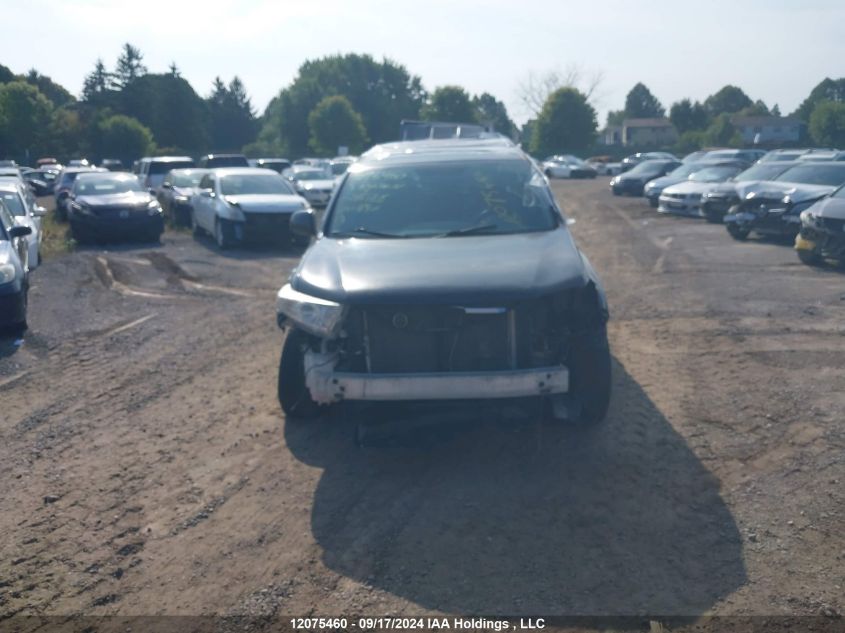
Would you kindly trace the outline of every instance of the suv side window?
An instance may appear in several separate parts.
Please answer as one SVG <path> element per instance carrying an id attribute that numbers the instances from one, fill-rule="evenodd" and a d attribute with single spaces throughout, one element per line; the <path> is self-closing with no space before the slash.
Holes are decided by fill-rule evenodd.
<path id="1" fill-rule="evenodd" d="M 213 189 L 213 180 L 211 175 L 204 175 L 199 184 L 199 189 Z"/>
<path id="2" fill-rule="evenodd" d="M 2 224 L 5 233 L 7 233 L 15 223 L 13 218 L 4 203 L 0 202 L 0 224 Z"/>

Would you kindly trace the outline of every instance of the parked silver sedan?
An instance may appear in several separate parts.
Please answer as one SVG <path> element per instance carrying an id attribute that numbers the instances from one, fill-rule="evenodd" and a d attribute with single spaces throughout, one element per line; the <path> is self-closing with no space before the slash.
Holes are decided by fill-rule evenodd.
<path id="1" fill-rule="evenodd" d="M 37 205 L 29 195 L 27 186 L 12 180 L 0 181 L 0 199 L 15 218 L 16 223 L 21 226 L 28 226 L 32 232 L 26 237 L 28 252 L 28 269 L 34 269 L 40 264 L 39 250 L 43 238 L 42 219 L 46 214 L 46 209 Z"/>

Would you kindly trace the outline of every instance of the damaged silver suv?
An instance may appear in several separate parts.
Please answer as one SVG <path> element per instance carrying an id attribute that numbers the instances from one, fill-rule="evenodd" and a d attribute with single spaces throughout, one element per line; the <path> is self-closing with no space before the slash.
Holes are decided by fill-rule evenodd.
<path id="1" fill-rule="evenodd" d="M 577 248 L 543 174 L 527 155 L 505 138 L 406 142 L 376 146 L 351 166 L 338 187 L 319 232 L 311 210 L 299 211 L 291 217 L 291 231 L 316 238 L 277 296 L 278 324 L 289 330 L 283 346 L 277 394 L 287 418 L 319 417 L 328 405 L 356 401 L 469 401 L 516 398 L 547 399 L 555 416 L 592 424 L 606 416 L 611 388 L 611 361 L 606 332 L 608 309 L 604 291 L 587 258 Z"/>

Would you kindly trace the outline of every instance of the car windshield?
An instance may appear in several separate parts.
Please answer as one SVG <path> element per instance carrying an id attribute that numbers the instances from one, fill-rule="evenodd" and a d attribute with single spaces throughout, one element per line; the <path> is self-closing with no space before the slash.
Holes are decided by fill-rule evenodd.
<path id="1" fill-rule="evenodd" d="M 679 178 L 687 178 L 690 174 L 694 173 L 698 170 L 702 169 L 702 165 L 699 163 L 684 163 L 668 174 L 667 175 L 668 177 Z"/>
<path id="2" fill-rule="evenodd" d="M 475 234 L 508 234 L 552 230 L 557 224 L 555 207 L 546 187 L 544 178 L 526 160 L 424 164 L 363 170 L 350 173 L 332 209 L 327 235 L 338 237 L 426 237 Z"/>
<path id="3" fill-rule="evenodd" d="M 647 160 L 640 163 L 627 172 L 627 174 L 634 176 L 657 174 L 661 172 L 667 161 L 657 160 Z"/>
<path id="4" fill-rule="evenodd" d="M 82 178 L 77 180 L 75 186 L 76 195 L 87 196 L 109 195 L 144 191 L 137 179 L 133 177 L 122 177 L 118 178 L 98 177 L 93 178 L 92 177 Z"/>
<path id="5" fill-rule="evenodd" d="M 760 180 L 770 180 L 774 178 L 784 171 L 786 167 L 780 164 L 762 163 L 758 163 L 736 175 L 733 180 L 738 182 Z"/>
<path id="6" fill-rule="evenodd" d="M 280 176 L 273 174 L 237 174 L 222 177 L 220 187 L 223 195 L 243 195 L 276 194 L 289 195 L 293 193 L 288 185 Z"/>
<path id="7" fill-rule="evenodd" d="M 695 182 L 723 182 L 736 174 L 740 168 L 733 166 L 714 166 L 702 169 L 691 175 L 689 179 Z"/>
<path id="8" fill-rule="evenodd" d="M 0 191 L 0 199 L 14 216 L 24 216 L 26 213 L 24 205 L 18 193 L 13 191 Z"/>
<path id="9" fill-rule="evenodd" d="M 822 163 L 821 162 L 795 166 L 788 169 L 779 176 L 773 179 L 777 181 L 792 182 L 806 184 L 829 185 L 840 185 L 845 183 L 845 165 L 832 163 Z"/>
<path id="10" fill-rule="evenodd" d="M 186 188 L 191 187 L 197 187 L 205 172 L 195 171 L 197 172 L 184 172 L 172 174 L 172 182 L 173 186 Z"/>
<path id="11" fill-rule="evenodd" d="M 350 163 L 344 162 L 340 162 L 336 163 L 331 163 L 331 171 L 334 176 L 343 175 L 348 169 Z"/>
<path id="12" fill-rule="evenodd" d="M 320 171 L 303 171 L 294 173 L 294 179 L 298 181 L 317 180 L 325 180 L 331 178 L 326 172 Z"/>
<path id="13" fill-rule="evenodd" d="M 246 158 L 242 156 L 215 156 L 207 159 L 207 167 L 213 168 L 224 167 L 244 167 L 248 166 L 248 162 Z"/>

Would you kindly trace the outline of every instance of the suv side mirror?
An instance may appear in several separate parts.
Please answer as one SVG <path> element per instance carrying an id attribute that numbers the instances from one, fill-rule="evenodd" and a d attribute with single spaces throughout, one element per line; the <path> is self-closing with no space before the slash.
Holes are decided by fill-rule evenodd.
<path id="1" fill-rule="evenodd" d="M 11 238 L 18 238 L 27 236 L 32 233 L 32 229 L 28 226 L 14 226 L 9 229 L 8 233 Z"/>
<path id="2" fill-rule="evenodd" d="M 172 189 L 172 184 L 168 182 L 164 182 L 160 185 L 162 189 Z"/>
<path id="3" fill-rule="evenodd" d="M 296 235 L 309 238 L 316 235 L 316 224 L 313 212 L 309 210 L 301 210 L 296 212 L 291 216 L 290 223 L 290 231 Z"/>

